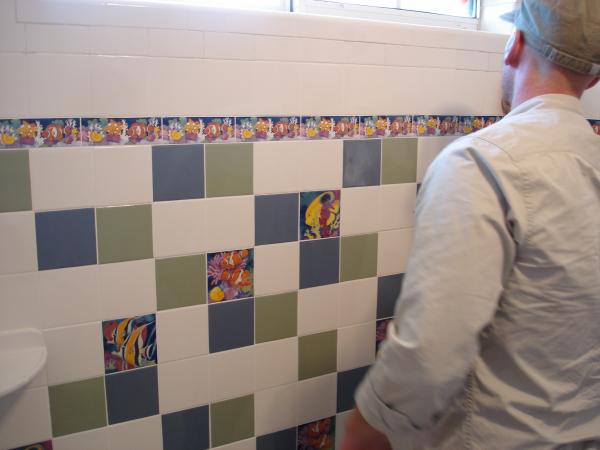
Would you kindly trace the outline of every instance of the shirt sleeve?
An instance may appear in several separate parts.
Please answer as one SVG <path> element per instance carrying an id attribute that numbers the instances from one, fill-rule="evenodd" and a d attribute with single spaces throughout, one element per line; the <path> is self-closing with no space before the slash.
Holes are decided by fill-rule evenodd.
<path id="1" fill-rule="evenodd" d="M 357 391 L 355 399 L 360 412 L 370 424 L 386 434 L 396 449 L 411 448 L 410 443 L 413 438 L 428 431 L 462 387 L 479 351 L 479 336 L 494 316 L 505 280 L 510 272 L 516 253 L 516 244 L 510 224 L 513 220 L 511 208 L 505 196 L 505 182 L 497 169 L 513 165 L 511 159 L 500 150 L 493 157 L 495 163 L 490 164 L 489 153 L 478 150 L 477 140 L 466 138 L 455 142 L 438 156 L 427 173 L 417 201 L 414 239 L 405 275 L 401 296 L 396 305 L 395 316 L 375 363 Z"/>

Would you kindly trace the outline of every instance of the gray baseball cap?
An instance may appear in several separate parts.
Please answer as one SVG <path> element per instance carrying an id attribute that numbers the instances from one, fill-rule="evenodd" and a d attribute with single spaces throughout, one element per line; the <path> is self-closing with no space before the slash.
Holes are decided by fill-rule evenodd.
<path id="1" fill-rule="evenodd" d="M 543 54 L 547 58 L 554 63 L 571 70 L 582 74 L 600 76 L 600 0 L 522 0 L 520 7 L 511 12 L 504 14 L 501 19 L 514 23 L 515 27 L 524 33 L 526 43 Z"/>

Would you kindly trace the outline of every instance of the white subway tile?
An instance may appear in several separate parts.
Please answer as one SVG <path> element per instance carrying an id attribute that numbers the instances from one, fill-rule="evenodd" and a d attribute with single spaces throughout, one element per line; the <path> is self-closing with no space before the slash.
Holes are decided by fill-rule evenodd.
<path id="1" fill-rule="evenodd" d="M 16 19 L 15 0 L 5 0 L 0 2 L 0 52 L 24 52 L 26 47 L 25 34 L 25 26 L 21 23 L 17 23 Z M 15 70 L 10 65 L 5 67 L 11 67 L 11 70 Z"/>
<path id="2" fill-rule="evenodd" d="M 37 255 L 35 225 L 35 221 L 33 212 L 20 212 L 18 213 L 6 213 L 0 214 L 0 247 L 2 250 L 0 253 L 0 274 L 7 274 L 37 271 Z"/>
<path id="3" fill-rule="evenodd" d="M 283 62 L 268 62 L 258 61 L 253 64 L 252 103 L 255 113 L 267 115 L 283 115 L 296 114 L 300 103 L 301 93 L 299 88 L 300 84 L 299 64 Z M 245 84 L 242 80 L 238 80 L 238 84 Z"/>
<path id="4" fill-rule="evenodd" d="M 361 113 L 359 109 L 346 108 L 345 98 L 344 73 L 349 68 L 336 64 L 319 64 L 309 63 L 298 66 L 300 81 L 299 89 L 301 94 L 300 103 L 300 109 L 299 113 L 303 115 L 326 114 L 336 115 Z"/>
<path id="5" fill-rule="evenodd" d="M 233 398 L 241 397 L 245 395 L 253 393 L 255 388 L 255 359 L 254 346 L 244 348 L 209 354 L 209 399 L 211 403 Z"/>
<path id="6" fill-rule="evenodd" d="M 488 70 L 496 72 L 500 72 L 503 70 L 504 64 L 504 55 L 501 53 L 488 53 Z"/>
<path id="7" fill-rule="evenodd" d="M 257 60 L 278 61 L 297 61 L 299 57 L 300 53 L 301 40 L 299 38 L 280 36 L 254 35 L 255 53 Z"/>
<path id="8" fill-rule="evenodd" d="M 248 34 L 232 33 L 210 32 L 204 32 L 205 37 L 204 44 L 205 51 L 204 56 L 208 59 L 235 59 L 252 60 L 256 59 L 256 49 L 254 39 L 254 35 Z"/>
<path id="9" fill-rule="evenodd" d="M 206 305 L 197 306 L 157 312 L 157 336 L 159 359 L 162 363 L 191 357 L 204 355 L 208 353 L 208 310 Z"/>
<path id="10" fill-rule="evenodd" d="M 302 424 L 329 417 L 334 416 L 336 412 L 337 380 L 337 374 L 330 374 L 298 382 L 298 394 L 296 402 L 298 415 L 298 423 Z"/>
<path id="11" fill-rule="evenodd" d="M 394 184 L 381 186 L 379 192 L 379 200 L 380 204 L 379 213 L 379 230 L 386 230 L 398 228 L 408 228 L 414 226 L 414 213 L 416 202 L 416 183 L 404 183 L 402 184 Z"/>
<path id="12" fill-rule="evenodd" d="M 89 28 L 90 44 L 90 53 L 96 55 L 144 56 L 149 54 L 148 47 L 148 38 L 146 29 L 142 28 L 105 26 L 94 26 Z M 120 6 L 119 11 L 126 11 L 126 8 Z"/>
<path id="13" fill-rule="evenodd" d="M 182 201 L 162 202 L 152 203 L 153 242 L 154 256 L 162 257 L 198 253 L 202 252 L 206 247 L 205 232 L 203 232 L 205 225 L 205 200 L 186 200 Z"/>
<path id="14" fill-rule="evenodd" d="M 450 49 L 415 46 L 386 45 L 385 50 L 385 64 L 389 65 L 400 66 L 425 67 L 454 68 L 456 64 L 456 50 Z"/>
<path id="15" fill-rule="evenodd" d="M 207 250 L 212 252 L 230 249 L 240 249 L 254 247 L 254 196 L 239 196 L 237 197 L 228 197 L 205 199 L 205 230 L 204 240 Z"/>
<path id="16" fill-rule="evenodd" d="M 488 53 L 484 52 L 461 50 L 456 50 L 456 68 L 460 69 L 475 70 L 479 70 L 484 71 L 488 70 L 489 63 L 488 58 Z"/>
<path id="17" fill-rule="evenodd" d="M 377 278 L 370 278 L 366 279 L 352 281 L 341 283 L 339 289 L 340 293 L 338 321 L 338 326 L 340 327 L 368 322 L 376 320 L 377 298 L 377 293 L 378 283 Z"/>
<path id="18" fill-rule="evenodd" d="M 299 285 L 299 242 L 288 243 L 259 246 L 255 248 L 255 268 L 254 277 L 255 295 L 264 295 L 297 290 Z"/>
<path id="19" fill-rule="evenodd" d="M 335 284 L 306 289 L 301 289 L 298 294 L 298 334 L 301 336 L 336 329 L 338 318 L 338 305 L 340 301 L 340 289 L 339 285 Z"/>
<path id="20" fill-rule="evenodd" d="M 365 233 L 370 233 L 379 231 L 380 223 L 380 211 L 381 207 L 380 202 L 380 186 L 366 187 L 348 188 L 342 189 L 341 200 L 341 231 L 343 236 Z"/>
<path id="21" fill-rule="evenodd" d="M 31 181 L 32 201 L 33 209 L 37 211 L 94 206 L 94 174 L 93 149 L 89 147 L 63 147 L 61 148 L 40 148 L 29 152 Z"/>
<path id="22" fill-rule="evenodd" d="M 28 73 L 27 58 L 24 54 L 2 54 L 3 65 L 11 70 L 0 70 L 0 86 L 3 86 L 2 93 L 2 100 L 0 103 L 0 117 L 10 118 L 29 117 L 29 102 L 30 88 L 26 74 Z"/>
<path id="23" fill-rule="evenodd" d="M 355 43 L 339 40 L 311 38 L 298 38 L 300 43 L 298 60 L 310 62 L 329 63 L 357 63 L 356 54 L 353 47 Z"/>
<path id="24" fill-rule="evenodd" d="M 0 331 L 4 331 L 19 328 L 33 327 L 34 328 L 42 328 L 44 317 L 40 307 L 40 291 L 37 277 L 38 273 L 30 273 L 11 275 L 4 275 L 0 276 L 0 312 Z"/>
<path id="25" fill-rule="evenodd" d="M 135 448 L 142 448 L 146 450 L 163 450 L 162 429 L 161 418 L 160 414 L 150 417 L 133 421 L 128 421 L 124 423 L 108 427 L 107 432 L 111 450 L 129 450 Z"/>
<path id="26" fill-rule="evenodd" d="M 256 361 L 255 367 L 256 371 L 255 384 L 255 389 L 260 390 L 298 381 L 298 338 L 294 337 L 265 343 L 254 346 Z"/>
<path id="27" fill-rule="evenodd" d="M 66 435 L 67 436 L 55 437 L 52 441 L 54 450 L 80 450 L 85 448 L 87 450 L 110 450 L 108 435 L 108 427 L 98 429 L 85 431 L 85 432 Z"/>
<path id="28" fill-rule="evenodd" d="M 415 111 L 418 114 L 463 114 L 466 110 L 463 101 L 457 97 L 456 91 L 458 80 L 463 73 L 453 69 L 424 68 L 417 71 L 420 73 L 420 80 L 422 92 L 427 92 L 427 95 L 416 96 L 412 94 L 413 97 L 419 98 L 419 102 Z"/>
<path id="29" fill-rule="evenodd" d="M 256 392 L 255 395 L 255 435 L 260 436 L 293 427 L 298 425 L 296 406 L 297 391 L 298 387 L 297 383 L 290 384 Z"/>
<path id="30" fill-rule="evenodd" d="M 385 64 L 385 45 L 378 43 L 356 42 L 352 43 L 353 57 L 353 62 L 356 64 L 379 65 Z"/>
<path id="31" fill-rule="evenodd" d="M 161 29 L 148 29 L 148 54 L 151 56 L 176 57 L 185 57 L 200 58 L 204 56 L 204 33 L 200 31 Z"/>
<path id="32" fill-rule="evenodd" d="M 375 322 L 362 324 L 338 329 L 337 368 L 338 371 L 344 371 L 352 369 L 371 365 L 375 359 Z"/>
<path id="33" fill-rule="evenodd" d="M 406 265 L 411 249 L 414 231 L 412 228 L 380 232 L 378 242 L 378 276 L 401 273 L 405 272 Z"/>
<path id="34" fill-rule="evenodd" d="M 203 356 L 165 363 L 161 361 L 158 367 L 158 379 L 160 412 L 163 414 L 188 409 L 207 404 L 209 401 L 208 369 L 209 365 L 207 356 Z"/>
<path id="35" fill-rule="evenodd" d="M 256 62 L 248 61 L 205 60 L 201 67 L 201 71 L 195 85 L 201 86 L 202 98 L 200 105 L 205 116 L 227 116 L 236 115 L 240 116 L 257 114 L 257 104 L 253 102 L 255 86 L 257 82 L 254 78 L 255 66 Z M 284 113 L 289 115 L 289 110 Z"/>
<path id="36" fill-rule="evenodd" d="M 27 51 L 32 52 L 90 54 L 90 46 L 89 27 L 85 26 L 63 25 L 53 25 L 28 23 L 26 26 Z"/>

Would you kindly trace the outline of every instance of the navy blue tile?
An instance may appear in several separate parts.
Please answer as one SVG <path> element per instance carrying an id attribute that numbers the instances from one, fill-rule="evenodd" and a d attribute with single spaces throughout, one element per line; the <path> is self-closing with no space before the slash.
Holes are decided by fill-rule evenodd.
<path id="1" fill-rule="evenodd" d="M 337 413 L 349 410 L 354 407 L 354 395 L 357 388 L 367 372 L 370 366 L 368 366 L 337 373 Z"/>
<path id="2" fill-rule="evenodd" d="M 244 299 L 240 300 L 230 300 L 222 303 L 209 305 L 209 351 L 213 353 L 254 344 L 254 299 Z"/>
<path id="3" fill-rule="evenodd" d="M 392 317 L 394 314 L 395 305 L 400 294 L 402 286 L 404 274 L 397 274 L 381 277 L 378 280 L 377 303 L 377 319 Z"/>
<path id="4" fill-rule="evenodd" d="M 256 450 L 296 450 L 297 438 L 296 439 L 297 432 L 297 428 L 295 427 L 284 430 L 257 437 L 256 444 Z"/>
<path id="5" fill-rule="evenodd" d="M 89 208 L 85 209 L 45 212 L 35 213 L 38 265 L 39 270 L 52 269 L 96 264 L 97 260 L 96 249 L 96 234 L 94 209 Z"/>
<path id="6" fill-rule="evenodd" d="M 157 366 L 138 369 L 107 375 L 105 377 L 108 416 L 109 424 L 113 424 L 133 420 L 158 414 L 158 397 Z"/>
<path id="7" fill-rule="evenodd" d="M 300 288 L 307 288 L 340 282 L 339 281 L 339 238 L 324 239 L 304 241 L 300 243 Z"/>
<path id="8" fill-rule="evenodd" d="M 265 195 L 255 197 L 255 239 L 256 245 L 273 244 L 298 240 L 298 194 L 283 194 L 279 195 Z"/>
<path id="9" fill-rule="evenodd" d="M 371 186 L 380 184 L 381 166 L 381 139 L 370 139 L 368 140 L 344 140 L 343 167 L 343 187 Z"/>
<path id="10" fill-rule="evenodd" d="M 153 146 L 152 151 L 153 183 L 154 201 L 174 200 L 200 198 L 204 198 L 204 146 L 200 144 L 190 145 L 173 145 Z"/>
<path id="11" fill-rule="evenodd" d="M 207 405 L 195 408 L 163 415 L 162 422 L 163 446 L 164 450 L 203 450 L 209 448 L 209 409 Z"/>

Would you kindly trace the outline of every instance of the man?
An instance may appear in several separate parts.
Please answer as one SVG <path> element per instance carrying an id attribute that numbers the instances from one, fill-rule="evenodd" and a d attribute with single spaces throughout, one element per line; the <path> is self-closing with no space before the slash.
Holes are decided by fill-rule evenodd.
<path id="1" fill-rule="evenodd" d="M 425 179 L 417 202 L 415 237 L 395 318 L 378 358 L 355 395 L 357 407 L 348 419 L 342 450 L 428 449 L 443 450 L 535 450 L 600 448 L 600 141 L 582 114 L 579 99 L 585 90 L 595 85 L 600 74 L 600 0 L 523 0 L 520 9 L 510 15 L 516 28 L 508 43 L 504 55 L 503 104 L 509 113 L 500 123 L 450 144 L 433 163 Z"/>

